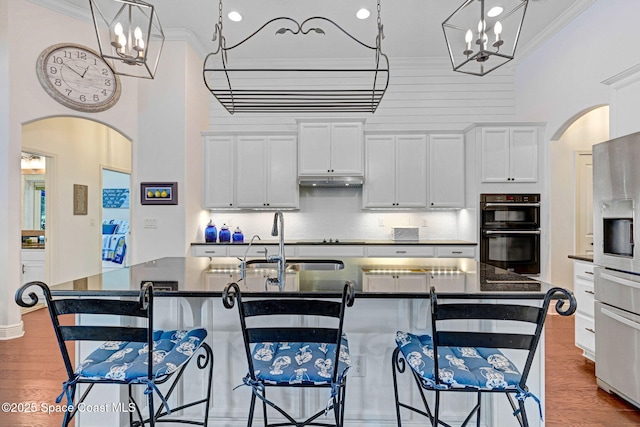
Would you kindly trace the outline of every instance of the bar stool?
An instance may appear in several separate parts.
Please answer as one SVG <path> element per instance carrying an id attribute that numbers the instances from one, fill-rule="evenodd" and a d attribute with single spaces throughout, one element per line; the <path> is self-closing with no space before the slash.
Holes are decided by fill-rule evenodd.
<path id="1" fill-rule="evenodd" d="M 477 427 L 481 422 L 481 398 L 484 393 L 500 393 L 506 396 L 521 427 L 529 426 L 524 400 L 530 396 L 537 401 L 542 415 L 541 402 L 527 387 L 527 380 L 540 338 L 551 299 L 556 294 L 562 294 L 556 305 L 556 311 L 563 316 L 574 314 L 576 307 L 576 301 L 572 293 L 562 288 L 552 288 L 546 294 L 541 306 L 521 304 L 497 304 L 490 300 L 481 300 L 477 302 L 460 301 L 442 304 L 438 300 L 438 296 L 433 286 L 430 290 L 432 335 L 419 335 L 398 331 L 396 337 L 396 346 L 392 358 L 392 367 L 397 423 L 401 427 L 401 407 L 427 417 L 433 427 L 440 426 L 451 427 L 440 418 L 440 406 L 441 394 L 445 392 L 476 393 L 476 403 L 460 426 L 465 427 L 475 414 Z M 416 407 L 400 399 L 398 387 L 398 374 L 410 372 L 419 391 L 420 400 L 425 409 Z M 520 367 L 498 349 L 513 349 L 523 352 L 527 359 Z M 425 391 L 435 392 L 435 403 L 432 410 L 427 401 Z M 521 324 L 527 333 L 512 333 L 515 324 Z M 490 333 L 486 331 L 486 321 L 493 321 Z M 463 321 L 466 326 L 462 328 L 455 321 Z M 569 306 L 564 310 L 565 299 L 569 301 Z M 510 331 L 502 328 L 507 323 Z M 407 372 L 406 365 L 411 368 Z"/>
<path id="2" fill-rule="evenodd" d="M 207 426 L 211 389 L 213 362 L 213 351 L 204 340 L 208 333 L 202 327 L 188 330 L 153 330 L 153 284 L 144 283 L 136 300 L 96 298 L 81 298 L 53 299 L 49 288 L 44 282 L 29 282 L 17 290 L 15 297 L 16 303 L 23 307 L 34 307 L 38 302 L 38 295 L 34 292 L 27 293 L 28 289 L 41 288 L 47 305 L 68 377 L 63 384 L 63 392 L 55 401 L 59 404 L 66 395 L 68 409 L 65 413 L 62 426 L 66 427 L 74 417 L 82 403 L 96 384 L 108 384 L 127 385 L 129 402 L 134 405 L 138 420 L 133 419 L 133 410 L 129 414 L 130 426 L 154 425 L 158 422 L 176 422 Z M 167 402 L 191 360 L 196 360 L 196 367 L 206 373 L 207 383 L 204 397 L 176 407 L 170 408 Z M 104 326 L 104 317 L 101 324 L 65 326 L 60 326 L 59 315 L 96 314 L 117 317 L 121 325 L 128 319 L 132 324 L 137 319 L 146 319 L 144 326 Z M 66 346 L 68 341 L 98 341 L 103 343 L 74 368 Z M 175 419 L 166 416 L 196 405 L 204 405 L 202 421 Z M 144 386 L 147 399 L 148 417 L 143 417 L 141 409 L 132 392 L 134 386 Z M 78 400 L 75 395 L 78 384 L 90 384 Z M 162 403 L 158 409 L 154 410 L 154 394 Z M 163 393 L 158 386 L 165 383 L 169 385 L 168 390 Z"/>
<path id="3" fill-rule="evenodd" d="M 235 283 L 228 284 L 223 293 L 223 304 L 230 310 L 237 304 L 249 371 L 242 382 L 251 387 L 252 392 L 247 426 L 251 426 L 253 421 L 256 399 L 262 400 L 264 426 L 342 426 L 344 421 L 344 408 L 347 374 L 350 361 L 348 341 L 343 332 L 344 310 L 354 304 L 354 288 L 350 281 L 344 285 L 341 301 L 293 298 L 275 298 L 243 300 L 239 286 Z M 266 397 L 266 389 L 274 387 L 307 388 L 319 387 L 330 389 L 328 405 L 302 421 L 298 421 L 281 407 Z M 330 319 L 332 327 L 310 326 L 291 326 L 292 315 L 298 324 L 310 325 L 309 320 L 315 318 Z M 285 422 L 268 423 L 267 406 L 274 409 L 285 418 Z M 331 424 L 318 419 L 325 415 L 332 410 L 334 416 Z M 302 323 L 298 323 L 298 317 L 303 318 Z"/>

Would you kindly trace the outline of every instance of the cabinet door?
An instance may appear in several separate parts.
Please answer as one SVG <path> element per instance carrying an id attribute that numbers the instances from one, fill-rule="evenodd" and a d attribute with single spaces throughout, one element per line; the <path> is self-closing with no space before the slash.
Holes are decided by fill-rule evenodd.
<path id="1" fill-rule="evenodd" d="M 369 136 L 366 138 L 365 157 L 365 177 L 363 189 L 363 204 L 365 208 L 391 207 L 395 206 L 395 151 L 395 136 Z"/>
<path id="2" fill-rule="evenodd" d="M 511 181 L 520 182 L 537 182 L 538 178 L 538 129 L 534 127 L 524 128 L 512 128 L 510 131 L 510 172 Z"/>
<path id="3" fill-rule="evenodd" d="M 465 183 L 464 160 L 464 139 L 463 135 L 431 135 L 429 143 L 429 206 L 435 208 L 449 207 L 450 208 L 463 208 L 465 205 L 465 194 L 464 187 Z"/>
<path id="4" fill-rule="evenodd" d="M 330 164 L 331 152 L 330 148 L 331 142 L 331 127 L 329 123 L 299 123 L 299 149 L 298 166 L 300 175 L 325 175 L 330 174 L 331 167 Z"/>
<path id="5" fill-rule="evenodd" d="M 396 275 L 396 290 L 402 292 L 428 292 L 428 285 L 427 276 L 425 273 L 419 274 L 402 274 Z"/>
<path id="6" fill-rule="evenodd" d="M 483 182 L 510 182 L 510 169 L 509 144 L 510 132 L 509 128 L 480 128 L 481 138 L 481 178 Z"/>
<path id="7" fill-rule="evenodd" d="M 427 203 L 427 150 L 426 135 L 401 135 L 403 136 L 396 136 L 395 176 L 396 174 L 395 187 L 395 207 L 404 208 L 409 208 L 426 207 Z"/>
<path id="8" fill-rule="evenodd" d="M 284 136 L 280 137 L 268 137 L 268 165 L 266 182 L 267 200 L 267 206 L 271 207 L 286 208 L 298 208 L 299 193 L 297 182 L 297 159 L 296 138 L 293 136 Z"/>
<path id="9" fill-rule="evenodd" d="M 366 292 L 391 292 L 396 290 L 396 280 L 394 275 L 382 274 L 366 274 L 363 276 L 364 280 L 363 287 Z"/>
<path id="10" fill-rule="evenodd" d="M 205 137 L 204 156 L 204 208 L 225 208 L 234 207 L 234 149 L 235 145 L 233 136 Z"/>
<path id="11" fill-rule="evenodd" d="M 355 123 L 331 123 L 331 173 L 362 175 L 363 171 L 363 126 L 361 122 Z"/>
<path id="12" fill-rule="evenodd" d="M 261 207 L 265 207 L 267 202 L 266 191 L 267 161 L 267 141 L 266 137 L 258 136 L 237 136 L 237 159 L 236 182 L 236 202 L 237 206 L 242 208 Z"/>

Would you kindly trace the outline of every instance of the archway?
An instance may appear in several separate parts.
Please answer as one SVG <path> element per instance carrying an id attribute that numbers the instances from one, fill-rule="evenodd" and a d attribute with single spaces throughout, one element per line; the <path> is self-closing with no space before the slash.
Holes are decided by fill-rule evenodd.
<path id="1" fill-rule="evenodd" d="M 568 256 L 584 250 L 576 244 L 578 233 L 589 234 L 589 215 L 592 209 L 589 199 L 591 184 L 588 171 L 589 163 L 586 157 L 590 157 L 592 145 L 609 139 L 609 106 L 605 105 L 587 109 L 572 117 L 555 133 L 550 146 L 550 199 L 551 203 L 550 222 L 550 269 L 551 273 L 550 282 L 571 289 L 573 288 L 573 265 Z M 581 217 L 585 230 L 578 231 Z"/>
<path id="2" fill-rule="evenodd" d="M 78 117 L 53 117 L 30 122 L 22 126 L 22 150 L 42 155 L 47 158 L 47 222 L 45 252 L 45 274 L 47 283 L 59 283 L 101 272 L 102 210 L 102 169 L 109 168 L 130 173 L 132 168 L 132 151 L 130 139 L 103 123 Z M 74 201 L 76 206 L 84 200 L 87 205 L 82 209 L 74 209 Z"/>

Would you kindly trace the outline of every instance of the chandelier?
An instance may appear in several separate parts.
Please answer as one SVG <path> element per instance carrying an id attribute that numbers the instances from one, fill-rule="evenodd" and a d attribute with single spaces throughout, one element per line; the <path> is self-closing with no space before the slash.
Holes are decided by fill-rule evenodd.
<path id="1" fill-rule="evenodd" d="M 111 67 L 115 73 L 121 75 L 153 79 L 165 38 L 154 6 L 141 0 L 90 0 L 90 6 L 100 50 L 101 56 Z"/>
<path id="2" fill-rule="evenodd" d="M 454 71 L 481 76 L 492 71 L 513 59 L 525 14 L 529 0 L 466 0 L 453 14 L 442 23 L 445 39 Z"/>

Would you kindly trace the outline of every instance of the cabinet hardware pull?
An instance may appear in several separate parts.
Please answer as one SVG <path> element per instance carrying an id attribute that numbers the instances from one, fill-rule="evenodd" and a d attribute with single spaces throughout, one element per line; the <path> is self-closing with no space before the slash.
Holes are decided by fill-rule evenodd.
<path id="1" fill-rule="evenodd" d="M 265 250 L 259 250 L 255 252 L 261 254 L 266 254 L 267 252 L 266 248 Z"/>
<path id="2" fill-rule="evenodd" d="M 588 294 L 594 295 L 595 294 L 594 291 L 587 290 L 583 291 Z"/>
<path id="3" fill-rule="evenodd" d="M 204 252 L 207 253 L 215 254 L 217 252 L 214 250 L 208 250 Z"/>
<path id="4" fill-rule="evenodd" d="M 586 331 L 593 333 L 595 333 L 595 330 L 591 328 L 585 328 Z"/>
<path id="5" fill-rule="evenodd" d="M 519 231 L 511 230 L 501 230 L 499 231 L 487 230 L 483 232 L 487 235 L 506 234 L 534 234 L 538 235 L 542 233 L 538 230 L 517 230 Z"/>
<path id="6" fill-rule="evenodd" d="M 540 207 L 540 203 L 506 203 L 494 202 L 490 202 L 485 204 L 486 207 Z"/>
<path id="7" fill-rule="evenodd" d="M 593 272 L 585 271 L 585 274 L 594 275 L 594 273 Z"/>
<path id="8" fill-rule="evenodd" d="M 460 251 L 453 251 L 450 253 L 455 254 L 461 254 L 464 252 Z"/>
<path id="9" fill-rule="evenodd" d="M 406 250 L 396 250 L 396 253 L 399 254 L 403 254 L 407 252 Z"/>
<path id="10" fill-rule="evenodd" d="M 26 265 L 22 264 L 22 274 L 25 274 L 25 266 Z"/>

